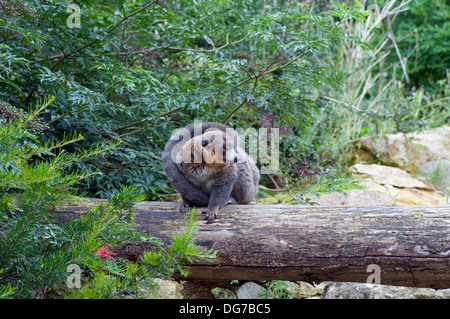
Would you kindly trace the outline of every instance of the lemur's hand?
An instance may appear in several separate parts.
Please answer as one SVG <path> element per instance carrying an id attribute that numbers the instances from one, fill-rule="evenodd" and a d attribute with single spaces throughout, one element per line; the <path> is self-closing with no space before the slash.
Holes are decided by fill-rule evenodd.
<path id="1" fill-rule="evenodd" d="M 185 214 L 189 212 L 189 205 L 185 203 L 180 203 L 179 209 L 179 213 L 181 213 Z"/>
<path id="2" fill-rule="evenodd" d="M 217 210 L 207 210 L 206 214 L 206 218 L 205 219 L 207 224 L 211 224 L 214 220 L 215 219 L 217 218 Z"/>

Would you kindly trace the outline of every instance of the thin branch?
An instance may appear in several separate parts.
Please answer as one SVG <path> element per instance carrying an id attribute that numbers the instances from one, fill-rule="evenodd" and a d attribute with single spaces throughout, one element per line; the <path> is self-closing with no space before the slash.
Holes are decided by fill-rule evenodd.
<path id="1" fill-rule="evenodd" d="M 267 175 L 272 182 L 276 189 L 276 190 L 280 190 L 280 188 L 278 184 L 272 176 L 272 174 L 267 174 Z"/>
<path id="2" fill-rule="evenodd" d="M 67 58 L 83 50 L 92 45 L 98 41 L 98 39 L 95 39 L 90 42 L 80 47 L 68 54 L 66 54 L 63 52 L 59 59 L 50 67 L 50 70 L 54 70 L 59 64 Z M 113 26 L 108 30 L 107 29 L 106 33 L 110 33 L 114 30 L 124 22 L 131 17 L 144 10 L 150 6 L 157 2 L 156 0 L 154 1 L 124 17 L 124 18 Z M 25 102 L 27 104 L 28 104 L 36 90 L 37 89 L 33 89 L 29 94 Z"/>
<path id="3" fill-rule="evenodd" d="M 228 46 L 237 44 L 245 40 L 248 36 L 248 33 L 247 35 L 243 37 L 243 38 L 230 43 L 228 41 L 228 34 L 227 37 L 227 43 L 217 48 L 211 49 L 193 49 L 189 48 L 173 47 L 163 47 L 163 48 L 171 50 L 184 51 L 194 52 L 205 53 L 214 53 Z"/>
<path id="4" fill-rule="evenodd" d="M 392 23 L 390 17 L 390 16 L 387 17 L 388 21 L 388 36 L 391 40 L 393 44 L 399 59 L 405 78 L 406 82 L 408 83 L 410 82 L 403 59 L 396 43 L 393 32 L 392 27 Z"/>
<path id="5" fill-rule="evenodd" d="M 0 163 L 12 162 L 19 159 L 23 159 L 25 156 L 29 158 L 30 158 L 36 155 L 44 153 L 55 149 L 62 148 L 67 145 L 83 140 L 83 137 L 80 136 L 75 138 L 62 142 L 59 144 L 53 144 L 55 145 L 50 144 L 48 147 L 42 148 L 28 154 L 26 154 L 12 158 L 0 161 Z"/>
<path id="6" fill-rule="evenodd" d="M 240 43 L 246 39 L 248 35 L 247 35 L 241 39 L 235 41 L 230 43 L 227 43 L 217 48 L 213 49 L 197 49 L 177 47 L 173 47 L 172 45 L 180 40 L 174 41 L 166 45 L 153 47 L 152 48 L 144 49 L 139 50 L 128 53 L 124 52 L 115 53 L 115 55 L 120 56 L 131 54 L 141 54 L 161 50 L 168 50 L 185 51 L 201 53 L 215 53 L 220 50 L 228 46 Z M 91 45 L 97 41 L 97 39 L 92 41 L 83 47 L 77 49 L 71 53 L 66 55 L 64 53 L 51 56 L 41 59 L 36 60 L 31 62 L 32 64 L 41 62 L 46 60 L 59 59 L 64 59 L 73 56 L 74 54 Z M 99 56 L 97 55 L 91 55 L 94 56 Z"/>
<path id="7" fill-rule="evenodd" d="M 251 76 L 237 84 L 237 86 L 240 86 L 254 79 L 263 75 L 269 74 L 275 71 L 279 70 L 288 66 L 292 64 L 301 58 L 308 53 L 309 53 L 310 49 L 308 47 L 308 49 L 298 56 L 290 61 L 284 64 L 282 63 L 278 66 L 272 69 L 270 69 L 266 71 L 262 74 L 258 74 L 253 76 Z"/>
<path id="8" fill-rule="evenodd" d="M 151 117 L 143 119 L 142 119 L 126 125 L 119 127 L 112 131 L 115 132 L 134 126 L 138 124 L 140 124 L 148 120 Z M 170 114 L 183 109 L 186 108 L 189 103 L 186 104 L 186 105 L 173 109 L 161 114 L 156 115 L 153 117 L 162 117 Z"/>
<path id="9" fill-rule="evenodd" d="M 76 110 L 70 111 L 48 122 L 47 124 L 50 124 L 60 120 L 65 117 L 69 115 L 71 115 L 80 112 L 85 109 L 89 107 L 89 105 L 87 105 L 83 107 Z"/>
<path id="10" fill-rule="evenodd" d="M 108 133 L 107 132 L 95 129 L 93 131 L 96 133 L 100 134 L 102 137 L 113 140 L 113 141 L 120 142 L 129 147 L 137 150 L 138 148 L 135 146 L 122 140 L 119 138 L 112 136 Z"/>
<path id="11" fill-rule="evenodd" d="M 69 163 L 74 162 L 78 162 L 88 157 L 92 157 L 98 155 L 114 148 L 119 144 L 111 144 L 105 148 L 99 149 L 91 153 L 88 152 L 79 157 L 67 160 L 68 161 L 63 162 L 59 165 L 64 166 L 65 166 Z M 111 138 L 114 140 L 125 144 L 123 141 Z"/>
<path id="12" fill-rule="evenodd" d="M 149 125 L 145 126 L 144 128 L 140 128 L 126 133 L 119 135 L 119 138 L 123 138 L 123 137 L 137 133 L 142 131 L 145 130 L 146 127 L 149 126 Z M 149 124 L 151 125 L 153 124 Z"/>
<path id="13" fill-rule="evenodd" d="M 98 41 L 98 39 L 95 39 L 90 42 L 80 47 L 68 54 L 63 53 L 63 55 L 50 67 L 50 71 L 56 68 L 62 61 L 76 53 L 77 53 L 83 50 L 92 45 Z M 150 6 L 157 2 L 156 0 L 139 9 L 127 15 L 120 21 L 106 31 L 106 33 L 110 33 L 113 31 L 118 27 L 124 22 L 135 15 L 146 9 Z"/>
<path id="14" fill-rule="evenodd" d="M 215 53 L 220 50 L 225 48 L 228 46 L 237 44 L 245 40 L 248 36 L 248 34 L 241 39 L 234 41 L 230 43 L 228 41 L 228 35 L 227 38 L 227 43 L 219 47 L 212 49 L 195 49 L 189 48 L 175 47 L 171 45 L 181 40 L 179 40 L 173 41 L 173 42 L 167 45 L 159 46 L 146 49 L 139 50 L 128 53 L 122 52 L 124 53 L 117 53 L 116 55 L 139 54 L 141 54 L 156 51 L 167 50 L 184 51 L 202 53 Z"/>
<path id="15" fill-rule="evenodd" d="M 258 188 L 262 190 L 273 192 L 289 192 L 289 189 L 282 189 L 280 188 L 276 189 L 272 189 L 262 185 L 259 185 Z"/>
<path id="16" fill-rule="evenodd" d="M 253 92 L 256 88 L 256 86 L 260 77 L 281 69 L 286 67 L 292 64 L 309 52 L 309 48 L 301 54 L 290 61 L 286 63 L 282 64 L 282 63 L 276 67 L 267 70 L 261 71 L 256 74 L 251 70 L 253 74 L 253 75 L 244 80 L 237 84 L 237 86 L 240 86 L 252 80 L 256 80 L 253 86 Z M 223 122 L 223 124 L 227 123 L 230 118 L 248 101 L 248 100 L 246 96 L 241 104 L 234 109 L 227 117 Z"/>
<path id="17" fill-rule="evenodd" d="M 247 102 L 248 102 L 248 101 L 247 97 L 245 97 L 242 103 L 231 112 L 223 122 L 223 124 L 226 124 L 231 117 Z"/>
<path id="18" fill-rule="evenodd" d="M 359 112 L 366 112 L 350 104 L 340 101 L 337 100 L 327 96 L 319 96 L 317 97 L 326 100 L 331 101 L 335 103 L 341 104 L 348 108 L 351 108 Z"/>

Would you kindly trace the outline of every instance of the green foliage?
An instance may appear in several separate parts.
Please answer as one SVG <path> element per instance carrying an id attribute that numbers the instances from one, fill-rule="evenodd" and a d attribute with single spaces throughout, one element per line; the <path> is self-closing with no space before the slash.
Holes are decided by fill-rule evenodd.
<path id="1" fill-rule="evenodd" d="M 437 86 L 436 85 L 438 81 L 446 77 L 445 71 L 448 70 L 450 63 L 450 40 L 448 35 L 450 34 L 450 7 L 447 0 L 433 0 L 429 1 L 421 0 L 413 0 L 408 6 L 408 11 L 398 16 L 395 22 L 395 35 L 398 42 L 399 50 L 402 56 L 407 58 L 407 68 L 409 77 L 411 81 L 410 85 L 418 87 L 423 86 L 436 93 Z M 394 52 L 389 56 L 389 62 L 393 63 L 396 60 Z M 379 4 L 383 5 L 384 1 Z"/>
<path id="2" fill-rule="evenodd" d="M 133 209 L 135 201 L 145 201 L 145 195 L 139 192 L 136 187 L 123 186 L 120 192 L 114 192 L 108 200 L 109 204 L 115 206 L 119 210 L 129 211 L 129 210 Z M 128 198 L 133 198 L 133 201 L 129 201 Z"/>
<path id="3" fill-rule="evenodd" d="M 10 297 L 14 293 L 15 289 L 11 286 L 9 284 L 5 286 L 0 286 L 0 299 L 6 299 Z"/>
<path id="4" fill-rule="evenodd" d="M 178 271 L 182 275 L 187 277 L 189 269 L 184 266 L 185 262 L 191 263 L 196 259 L 203 258 L 203 259 L 216 257 L 216 253 L 211 250 L 207 251 L 201 251 L 199 246 L 196 245 L 193 237 L 197 230 L 197 213 L 195 209 L 191 209 L 188 216 L 186 216 L 186 224 L 183 229 L 182 232 L 172 235 L 170 244 L 166 247 L 160 244 L 156 249 L 150 251 L 144 252 L 141 258 L 141 261 L 153 277 L 159 277 L 170 278 L 174 271 Z"/>
<path id="5" fill-rule="evenodd" d="M 0 18 L 3 29 L 0 34 L 1 42 L 2 80 L 9 85 L 0 89 L 0 97 L 13 106 L 27 111 L 39 97 L 51 94 L 56 98 L 42 118 L 51 127 L 43 132 L 44 140 L 61 140 L 63 135 L 82 134 L 85 140 L 64 148 L 67 153 L 91 149 L 107 141 L 122 141 L 121 145 L 98 156 L 72 164 L 71 170 L 102 172 L 86 179 L 78 188 L 92 196 L 106 198 L 123 185 L 134 185 L 151 199 L 172 190 L 163 175 L 158 157 L 172 130 L 197 120 L 227 122 L 237 127 L 260 126 L 250 119 L 266 113 L 272 117 L 271 126 L 296 127 L 296 132 L 289 138 L 298 138 L 306 125 L 312 121 L 316 105 L 313 97 L 317 91 L 327 87 L 336 89 L 340 84 L 333 71 L 316 64 L 316 56 L 326 56 L 337 41 L 350 41 L 368 50 L 369 45 L 343 32 L 342 25 L 347 21 L 364 19 L 361 5 L 349 6 L 336 3 L 332 11 L 317 14 L 310 12 L 306 6 L 297 2 L 277 1 L 273 2 L 244 0 L 147 2 L 143 1 L 85 1 L 81 4 L 80 28 L 70 28 L 67 20 L 73 21 L 75 12 L 66 3 L 41 0 L 26 3 L 37 16 L 20 6 L 14 11 L 4 10 Z"/>
<path id="6" fill-rule="evenodd" d="M 159 277 L 170 278 L 174 271 L 178 271 L 184 276 L 188 276 L 188 269 L 185 265 L 186 262 L 192 262 L 197 259 L 210 258 L 215 258 L 216 255 L 210 251 L 206 252 L 199 251 L 199 247 L 195 244 L 193 236 L 196 231 L 196 219 L 197 213 L 193 209 L 186 219 L 186 225 L 179 234 L 172 236 L 170 244 L 166 245 L 154 238 L 149 239 L 157 248 L 143 253 L 138 262 L 131 262 L 121 259 L 115 260 L 110 257 L 104 258 L 102 261 L 97 258 L 90 258 L 85 261 L 84 267 L 89 269 L 90 274 L 86 276 L 88 280 L 80 289 L 73 290 L 70 294 L 66 295 L 67 298 L 77 298 L 100 299 L 126 296 L 129 298 L 135 297 L 139 298 L 139 288 L 145 286 L 149 289 L 148 279 Z M 125 202 L 121 202 L 117 208 L 130 204 Z M 125 238 L 120 237 L 118 242 L 123 243 Z M 124 198 L 125 194 L 120 194 L 118 197 Z M 135 238 L 140 234 L 135 234 Z"/>
<path id="7" fill-rule="evenodd" d="M 372 136 L 376 134 L 417 131 L 448 125 L 450 118 L 449 98 L 450 89 L 449 72 L 442 66 L 434 65 L 434 80 L 417 80 L 416 75 L 420 76 L 426 74 L 415 70 L 411 66 L 413 62 L 412 55 L 423 48 L 421 42 L 414 42 L 416 46 L 412 46 L 407 43 L 418 34 L 414 32 L 416 24 L 410 19 L 425 19 L 432 14 L 422 10 L 421 15 L 417 13 L 419 1 L 377 1 L 380 13 L 366 21 L 348 20 L 342 24 L 345 34 L 367 42 L 373 50 L 365 52 L 361 52 L 361 46 L 351 41 L 338 41 L 327 56 L 318 56 L 318 63 L 328 72 L 334 71 L 343 84 L 342 90 L 319 90 L 316 102 L 317 110 L 314 114 L 314 120 L 311 126 L 305 128 L 301 139 L 288 139 L 283 148 L 293 155 L 288 158 L 311 158 L 313 154 L 317 154 L 315 160 L 322 166 L 328 164 L 340 168 L 340 159 L 343 154 L 342 149 L 348 141 L 355 140 L 362 136 Z M 449 8 L 438 1 L 433 1 L 428 4 L 442 8 L 444 13 Z M 420 36 L 424 41 L 435 41 L 425 33 Z M 427 61 L 418 59 L 424 67 L 431 66 Z M 428 19 L 442 19 L 441 13 Z M 363 7 L 368 8 L 371 2 L 363 2 Z M 441 58 L 446 61 L 448 54 L 442 54 Z M 374 24 L 375 18 L 379 18 L 378 24 Z M 435 54 L 432 49 L 428 54 Z"/>
<path id="8" fill-rule="evenodd" d="M 262 290 L 262 291 L 259 296 L 265 299 L 269 298 L 276 299 L 294 299 L 295 295 L 291 292 L 288 289 L 288 283 L 285 281 L 277 280 L 273 280 L 275 281 L 271 281 L 266 284 L 266 289 Z"/>
<path id="9" fill-rule="evenodd" d="M 135 297 L 138 285 L 144 278 L 153 278 L 157 273 L 150 271 L 151 267 L 158 267 L 158 273 L 170 273 L 176 269 L 182 269 L 186 274 L 187 270 L 183 265 L 184 261 L 215 256 L 210 252 L 206 255 L 195 246 L 193 238 L 197 226 L 192 213 L 185 231 L 174 237 L 167 249 L 160 241 L 133 230 L 134 202 L 143 200 L 145 196 L 133 186 L 126 186 L 111 195 L 108 204 L 100 204 L 77 217 L 56 220 L 52 212 L 56 205 L 73 197 L 76 193 L 76 187 L 83 179 L 98 173 L 90 171 L 81 172 L 70 169 L 73 163 L 92 158 L 116 146 L 117 142 L 111 143 L 80 152 L 68 153 L 63 148 L 73 143 L 78 143 L 84 139 L 79 135 L 65 136 L 59 141 L 42 142 L 38 136 L 26 130 L 27 126 L 52 103 L 53 97 L 45 100 L 26 116 L 5 120 L 0 127 L 0 298 L 120 298 L 126 296 Z M 110 249 L 135 240 L 152 242 L 161 249 L 160 257 L 171 262 L 150 265 L 144 260 L 137 264 L 118 257 L 114 258 L 115 253 Z M 82 269 L 81 288 L 69 290 L 66 283 L 68 277 L 67 268 L 73 264 Z M 31 160 L 34 156 L 43 159 L 33 165 Z"/>

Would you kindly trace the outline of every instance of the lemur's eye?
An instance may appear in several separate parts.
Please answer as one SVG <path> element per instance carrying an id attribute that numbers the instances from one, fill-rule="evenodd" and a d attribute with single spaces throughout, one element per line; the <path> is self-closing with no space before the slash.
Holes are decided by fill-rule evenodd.
<path id="1" fill-rule="evenodd" d="M 209 141 L 207 140 L 202 140 L 202 147 L 204 147 L 208 145 L 209 143 Z"/>

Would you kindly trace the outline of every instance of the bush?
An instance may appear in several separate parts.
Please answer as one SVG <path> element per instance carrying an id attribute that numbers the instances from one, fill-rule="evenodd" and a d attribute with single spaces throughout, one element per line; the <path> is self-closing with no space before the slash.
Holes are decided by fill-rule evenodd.
<path id="1" fill-rule="evenodd" d="M 0 51 L 2 66 L 1 79 L 8 84 L 0 89 L 1 99 L 26 112 L 40 97 L 51 94 L 56 98 L 41 119 L 50 127 L 41 134 L 44 141 L 62 141 L 63 135 L 83 134 L 84 140 L 63 147 L 67 152 L 84 151 L 108 141 L 121 141 L 120 145 L 95 157 L 73 163 L 71 169 L 83 172 L 99 170 L 102 174 L 90 175 L 78 188 L 92 196 L 105 198 L 124 185 L 134 185 L 152 199 L 173 190 L 162 173 L 159 155 L 172 130 L 195 120 L 226 122 L 234 126 L 261 126 L 252 119 L 265 117 L 272 127 L 296 128 L 288 138 L 301 139 L 304 127 L 313 120 L 316 92 L 323 87 L 338 88 L 340 84 L 333 69 L 330 73 L 316 63 L 315 56 L 326 56 L 337 41 L 345 40 L 367 48 L 358 38 L 346 35 L 341 27 L 345 21 L 365 19 L 361 5 L 350 6 L 335 4 L 335 9 L 314 15 L 304 4 L 284 1 L 274 2 L 244 0 L 147 2 L 121 1 L 112 5 L 110 1 L 83 2 L 80 6 L 80 28 L 77 28 L 77 6 L 40 0 L 31 2 L 13 1 L 13 8 L 3 8 L 0 19 L 2 44 Z"/>
<path id="2" fill-rule="evenodd" d="M 60 149 L 64 146 L 82 141 L 81 135 L 63 137 L 61 141 L 44 143 L 34 134 L 28 131 L 38 116 L 54 99 L 45 100 L 29 114 L 22 113 L 19 117 L 7 120 L 0 118 L 0 297 L 29 298 L 116 298 L 137 296 L 135 292 L 142 281 L 157 276 L 170 276 L 176 268 L 186 275 L 187 271 L 182 262 L 214 255 L 209 252 L 200 252 L 192 239 L 196 229 L 196 214 L 192 213 L 180 235 L 174 236 L 170 245 L 166 246 L 156 239 L 135 231 L 130 227 L 133 221 L 135 201 L 141 201 L 146 197 L 134 187 L 124 187 L 109 198 L 109 204 L 101 204 L 96 208 L 90 209 L 79 217 L 66 220 L 55 220 L 52 211 L 56 205 L 72 198 L 76 193 L 75 185 L 84 179 L 98 172 L 89 171 L 81 172 L 69 169 L 74 162 L 95 157 L 116 146 L 117 141 L 82 152 L 69 153 Z M 153 242 L 158 249 L 145 253 L 138 264 L 119 258 L 114 258 L 113 247 L 135 240 Z M 78 289 L 69 290 L 67 285 L 68 273 L 74 268 L 79 268 L 81 277 Z M 31 163 L 34 157 L 43 158 L 36 164 Z"/>
<path id="3" fill-rule="evenodd" d="M 394 32 L 397 40 L 400 53 L 403 57 L 407 58 L 407 70 L 410 80 L 409 86 L 418 88 L 422 86 L 436 94 L 438 86 L 438 82 L 442 79 L 446 78 L 446 72 L 450 64 L 450 40 L 448 36 L 450 33 L 450 7 L 447 1 L 443 0 L 434 0 L 430 1 L 420 0 L 414 0 L 408 6 L 408 11 L 398 16 L 395 22 L 396 26 Z M 397 59 L 393 51 L 388 62 L 395 63 Z"/>

